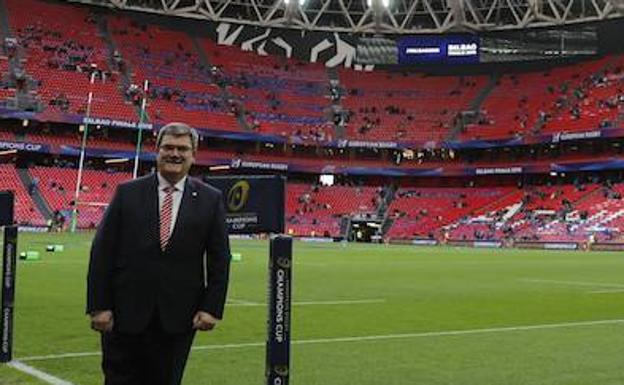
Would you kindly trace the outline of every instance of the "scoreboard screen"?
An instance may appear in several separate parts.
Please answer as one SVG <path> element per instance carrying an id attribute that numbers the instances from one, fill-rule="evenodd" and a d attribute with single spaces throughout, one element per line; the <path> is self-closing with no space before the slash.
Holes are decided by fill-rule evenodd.
<path id="1" fill-rule="evenodd" d="M 357 40 L 355 62 L 362 65 L 417 66 L 445 66 L 466 65 L 482 63 L 496 63 L 538 61 L 547 61 L 574 58 L 581 59 L 596 56 L 599 51 L 599 33 L 595 26 L 579 27 L 581 26 L 535 31 L 503 31 L 478 35 L 466 34 L 415 35 L 390 37 L 362 37 Z"/>
<path id="2" fill-rule="evenodd" d="M 440 35 L 438 36 L 412 36 L 399 38 L 397 41 L 398 51 L 398 62 L 402 65 L 433 64 L 474 64 L 479 63 L 480 40 L 479 37 L 471 35 Z"/>

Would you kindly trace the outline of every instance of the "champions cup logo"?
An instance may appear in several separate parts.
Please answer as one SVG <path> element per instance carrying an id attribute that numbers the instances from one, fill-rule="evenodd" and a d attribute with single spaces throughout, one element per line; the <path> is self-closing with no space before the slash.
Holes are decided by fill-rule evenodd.
<path id="1" fill-rule="evenodd" d="M 291 262 L 288 258 L 280 257 L 281 258 L 277 258 L 276 262 L 279 267 L 282 268 L 287 269 L 291 267 Z"/>
<path id="2" fill-rule="evenodd" d="M 227 205 L 230 212 L 236 212 L 241 210 L 246 204 L 248 200 L 250 187 L 249 183 L 245 180 L 241 180 L 234 184 L 230 189 L 227 196 Z"/>
<path id="3" fill-rule="evenodd" d="M 277 375 L 282 376 L 286 376 L 289 374 L 289 370 L 288 366 L 284 365 L 277 365 L 274 367 L 274 371 Z"/>

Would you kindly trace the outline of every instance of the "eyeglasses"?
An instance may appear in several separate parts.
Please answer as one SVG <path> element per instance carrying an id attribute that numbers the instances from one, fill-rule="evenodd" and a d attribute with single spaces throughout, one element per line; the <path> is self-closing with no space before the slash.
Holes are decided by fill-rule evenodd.
<path id="1" fill-rule="evenodd" d="M 166 153 L 172 153 L 177 150 L 177 152 L 181 154 L 185 154 L 191 152 L 192 148 L 193 147 L 185 146 L 178 146 L 166 144 L 159 147 L 159 150 Z"/>

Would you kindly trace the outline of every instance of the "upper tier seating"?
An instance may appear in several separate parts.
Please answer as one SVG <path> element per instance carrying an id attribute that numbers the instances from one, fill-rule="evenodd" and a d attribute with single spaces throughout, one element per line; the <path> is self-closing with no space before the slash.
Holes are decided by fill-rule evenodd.
<path id="1" fill-rule="evenodd" d="M 198 127 L 232 131 L 239 131 L 239 126 L 235 116 L 230 110 L 230 106 L 221 98 L 221 91 L 208 67 L 203 65 L 191 39 L 187 34 L 158 26 L 139 23 L 128 17 L 120 16 L 109 17 L 110 29 L 122 56 L 128 63 L 131 73 L 131 81 L 138 87 L 134 90 L 128 90 L 129 96 L 134 98 L 140 103 L 144 81 L 149 80 L 149 104 L 147 110 L 150 121 L 157 123 L 167 123 L 173 121 L 182 121 Z"/>
<path id="2" fill-rule="evenodd" d="M 39 83 L 36 93 L 44 105 L 44 117 L 52 117 L 59 113 L 70 113 L 84 115 L 86 112 L 88 95 L 91 90 L 94 96 L 91 108 L 91 116 L 122 119 L 136 121 L 138 116 L 131 104 L 126 102 L 122 96 L 120 80 L 117 71 L 109 67 L 107 59 L 110 54 L 98 32 L 96 21 L 87 9 L 68 5 L 55 4 L 33 0 L 6 0 L 6 6 L 9 12 L 10 29 L 17 39 L 25 55 L 24 70 Z M 100 72 L 94 84 L 90 85 L 90 74 L 93 70 L 93 64 Z"/>
<path id="3" fill-rule="evenodd" d="M 624 87 L 622 67 L 624 60 L 620 57 L 609 56 L 604 58 L 541 72 L 534 72 L 503 75 L 495 87 L 481 106 L 481 117 L 477 123 L 468 126 L 466 131 L 460 136 L 461 140 L 488 139 L 498 139 L 544 133 L 589 131 L 614 125 L 624 105 Z"/>
<path id="4" fill-rule="evenodd" d="M 254 52 L 245 52 L 234 46 L 220 46 L 208 39 L 202 39 L 201 42 L 211 64 L 217 67 L 230 92 L 247 112 L 248 123 L 257 132 L 267 134 L 275 134 L 283 136 L 296 136 L 313 135 L 317 141 L 330 140 L 332 136 L 332 125 L 328 120 L 325 110 L 330 104 L 328 93 L 329 82 L 325 68 L 319 64 L 305 63 L 293 60 L 271 56 L 261 56 Z"/>
<path id="5" fill-rule="evenodd" d="M 339 73 L 342 86 L 346 88 L 347 94 L 343 99 L 343 104 L 352 114 L 347 130 L 347 137 L 366 140 L 413 141 L 439 141 L 447 139 L 450 135 L 458 113 L 469 108 L 471 102 L 487 82 L 486 77 L 479 76 L 475 77 L 427 76 L 420 74 L 406 74 L 386 72 L 358 72 L 341 68 Z"/>

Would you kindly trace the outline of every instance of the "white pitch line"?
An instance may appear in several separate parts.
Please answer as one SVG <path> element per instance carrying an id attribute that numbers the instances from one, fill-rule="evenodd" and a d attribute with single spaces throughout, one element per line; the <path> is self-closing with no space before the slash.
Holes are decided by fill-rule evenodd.
<path id="1" fill-rule="evenodd" d="M 584 327 L 602 325 L 624 324 L 624 319 L 613 319 L 607 320 L 588 321 L 531 325 L 492 328 L 440 331 L 402 334 L 377 335 L 344 337 L 327 338 L 303 340 L 297 340 L 290 342 L 294 345 L 319 344 L 347 342 L 375 341 L 385 340 L 419 338 L 453 336 L 511 332 L 541 330 L 561 328 Z M 219 350 L 234 349 L 252 347 L 264 347 L 267 342 L 254 342 L 252 343 L 226 344 L 220 345 L 202 345 L 192 347 L 192 350 Z M 19 361 L 37 361 L 68 358 L 73 358 L 89 356 L 99 356 L 100 352 L 83 352 L 81 353 L 69 353 L 54 355 L 23 357 Z"/>
<path id="2" fill-rule="evenodd" d="M 327 343 L 338 342 L 353 342 L 377 340 L 400 339 L 449 336 L 482 334 L 502 332 L 528 331 L 572 327 L 593 326 L 597 325 L 620 324 L 624 323 L 624 319 L 615 319 L 613 320 L 606 320 L 550 324 L 532 325 L 509 327 L 490 328 L 447 331 L 431 332 L 383 335 L 378 335 L 354 337 L 347 337 L 293 341 L 294 345 L 303 344 Z"/>
<path id="3" fill-rule="evenodd" d="M 293 302 L 292 305 L 295 306 L 322 305 L 338 305 L 359 304 L 382 303 L 387 301 L 384 299 L 364 299 L 362 300 L 346 300 L 324 301 L 307 301 Z"/>
<path id="4" fill-rule="evenodd" d="M 305 301 L 293 302 L 291 306 L 300 306 L 323 305 L 340 305 L 361 304 L 382 303 L 387 301 L 384 299 L 364 299 L 362 300 L 347 300 L 325 301 Z M 233 307 L 256 307 L 267 306 L 267 304 L 265 303 L 244 301 L 240 300 L 235 300 L 234 303 L 230 303 L 226 306 Z"/>
<path id="5" fill-rule="evenodd" d="M 253 302 L 239 299 L 232 298 L 228 298 L 227 303 L 228 301 L 228 305 L 236 305 L 234 304 L 241 305 L 257 305 L 257 302 Z"/>
<path id="6" fill-rule="evenodd" d="M 520 279 L 519 281 L 525 282 L 544 283 L 559 285 L 579 286 L 590 287 L 596 287 L 617 288 L 624 288 L 624 284 L 606 283 L 591 282 L 575 281 L 561 281 L 557 280 L 535 279 Z"/>
<path id="7" fill-rule="evenodd" d="M 211 350 L 216 350 L 237 349 L 251 347 L 265 347 L 267 342 L 255 342 L 253 343 L 244 343 L 234 344 L 212 345 L 207 345 L 194 346 L 190 349 L 194 351 Z M 292 341 L 291 343 L 293 344 L 296 342 Z"/>
<path id="8" fill-rule="evenodd" d="M 610 290 L 603 290 L 591 291 L 588 293 L 593 294 L 605 294 L 616 293 L 620 293 L 624 292 L 624 289 L 614 289 Z"/>
<path id="9" fill-rule="evenodd" d="M 74 385 L 73 383 L 66 381 L 35 368 L 25 364 L 19 361 L 10 361 L 7 365 L 17 370 L 32 376 L 49 384 L 56 385 Z"/>
<path id="10" fill-rule="evenodd" d="M 77 352 L 73 353 L 65 353 L 48 355 L 34 356 L 25 357 L 17 359 L 19 362 L 36 361 L 40 361 L 52 359 L 78 358 L 87 357 L 98 356 L 102 354 L 99 352 Z"/>

